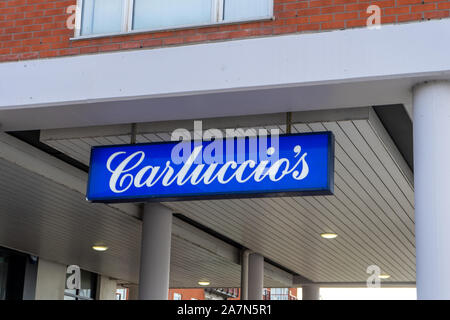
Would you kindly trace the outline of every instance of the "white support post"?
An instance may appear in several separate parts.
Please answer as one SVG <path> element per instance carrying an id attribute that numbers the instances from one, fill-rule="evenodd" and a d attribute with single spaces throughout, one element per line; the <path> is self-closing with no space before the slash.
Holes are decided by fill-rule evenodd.
<path id="1" fill-rule="evenodd" d="M 262 300 L 263 296 L 263 291 L 264 269 L 264 258 L 261 254 L 254 253 L 249 256 L 248 267 L 248 300 Z"/>
<path id="2" fill-rule="evenodd" d="M 139 295 L 140 300 L 168 300 L 169 280 L 170 262 L 171 240 L 172 218 L 172 212 L 166 207 L 160 204 L 146 204 L 144 208 L 143 218 L 142 233 L 141 262 L 140 268 Z"/>
<path id="3" fill-rule="evenodd" d="M 302 300 L 319 300 L 320 298 L 320 288 L 318 285 L 314 284 L 307 284 L 309 285 L 304 285 L 302 288 Z"/>
<path id="4" fill-rule="evenodd" d="M 450 162 L 450 82 L 444 81 L 433 81 L 416 86 L 413 91 L 414 149 L 415 217 L 416 257 L 416 282 L 418 299 L 450 299 Z"/>

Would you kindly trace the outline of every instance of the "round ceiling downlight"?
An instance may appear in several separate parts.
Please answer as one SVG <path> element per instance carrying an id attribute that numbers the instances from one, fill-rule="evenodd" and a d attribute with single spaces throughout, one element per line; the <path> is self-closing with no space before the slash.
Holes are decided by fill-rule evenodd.
<path id="1" fill-rule="evenodd" d="M 93 244 L 92 249 L 96 251 L 103 252 L 107 250 L 108 250 L 108 246 L 104 245 L 94 245 Z"/>
<path id="2" fill-rule="evenodd" d="M 337 238 L 338 235 L 334 233 L 324 233 L 320 234 L 321 237 L 325 239 L 333 239 Z"/>

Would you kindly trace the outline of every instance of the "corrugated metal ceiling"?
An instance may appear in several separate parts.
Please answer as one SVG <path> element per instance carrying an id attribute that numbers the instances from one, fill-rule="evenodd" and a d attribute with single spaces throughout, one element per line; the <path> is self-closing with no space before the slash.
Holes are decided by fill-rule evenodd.
<path id="1" fill-rule="evenodd" d="M 0 245 L 38 256 L 44 259 L 61 263 L 78 265 L 87 270 L 99 273 L 131 283 L 138 283 L 141 228 L 141 221 L 118 210 L 102 204 L 91 204 L 86 201 L 84 195 L 27 170 L 11 162 L 0 159 L 0 241 Z M 197 287 L 199 280 L 206 277 L 214 287 L 238 287 L 240 279 L 240 268 L 239 261 L 225 258 L 178 235 L 179 231 L 195 233 L 197 237 L 209 237 L 201 231 L 192 227 L 187 230 L 184 222 L 174 217 L 172 243 L 170 281 L 171 287 Z M 264 280 L 267 286 L 278 287 L 285 285 L 281 282 L 267 274 Z M 98 242 L 107 244 L 110 250 L 100 253 L 92 250 L 91 246 Z M 234 247 L 237 256 L 240 251 Z"/>
<path id="2" fill-rule="evenodd" d="M 335 195 L 328 196 L 195 201 L 165 203 L 171 208 L 242 245 L 260 253 L 283 266 L 314 281 L 321 282 L 364 282 L 367 278 L 366 267 L 374 264 L 380 266 L 383 271 L 391 275 L 391 282 L 415 281 L 414 208 L 414 191 L 411 172 L 371 108 L 362 108 L 348 113 L 337 111 L 312 113 L 299 113 L 294 116 L 293 132 L 302 132 L 332 130 L 336 138 L 335 179 Z M 63 130 L 43 133 L 42 141 L 87 165 L 91 146 L 129 143 L 130 135 L 124 132 L 123 126 L 116 130 L 112 127 L 100 130 L 104 134 L 96 134 L 96 129 L 76 130 L 78 136 L 72 136 Z M 170 141 L 170 130 L 164 130 L 164 124 L 143 125 L 137 136 L 137 142 Z M 279 124 L 278 117 L 273 117 L 273 125 L 269 117 L 260 127 L 277 128 L 284 132 L 286 126 Z M 339 237 L 331 242 L 320 238 L 319 233 L 332 231 L 338 233 Z"/>

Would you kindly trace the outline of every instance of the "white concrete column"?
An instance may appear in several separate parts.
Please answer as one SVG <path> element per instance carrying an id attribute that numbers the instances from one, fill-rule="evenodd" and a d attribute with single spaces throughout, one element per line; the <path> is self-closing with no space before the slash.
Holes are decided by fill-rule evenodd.
<path id="1" fill-rule="evenodd" d="M 416 263 L 416 282 L 418 299 L 450 299 L 450 82 L 440 81 L 426 83 L 416 86 L 413 91 L 414 161 L 415 211 Z"/>
<path id="2" fill-rule="evenodd" d="M 248 264 L 248 300 L 262 300 L 263 296 L 263 291 L 264 269 L 264 258 L 262 255 L 255 253 L 250 254 Z"/>
<path id="3" fill-rule="evenodd" d="M 170 260 L 171 242 L 172 214 L 171 210 L 161 204 L 155 203 L 145 204 L 143 215 L 142 235 L 141 258 L 139 288 L 139 300 L 168 300 Z"/>
<path id="4" fill-rule="evenodd" d="M 306 285 L 302 286 L 302 300 L 319 300 L 320 298 L 320 288 L 319 286 L 314 284 L 309 284 L 311 285 Z"/>

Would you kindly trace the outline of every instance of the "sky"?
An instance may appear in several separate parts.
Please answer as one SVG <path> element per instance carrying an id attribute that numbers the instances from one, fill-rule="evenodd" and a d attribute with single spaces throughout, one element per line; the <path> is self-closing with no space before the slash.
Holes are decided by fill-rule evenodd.
<path id="1" fill-rule="evenodd" d="M 416 300 L 416 288 L 320 288 L 320 296 L 321 300 Z M 301 290 L 300 288 L 298 298 L 301 299 Z"/>

